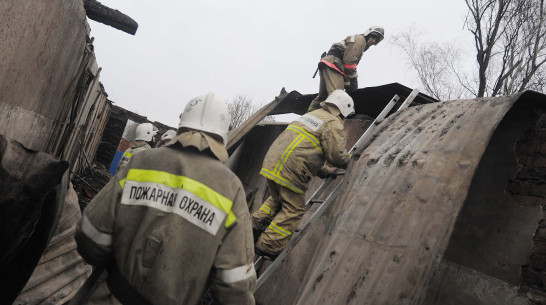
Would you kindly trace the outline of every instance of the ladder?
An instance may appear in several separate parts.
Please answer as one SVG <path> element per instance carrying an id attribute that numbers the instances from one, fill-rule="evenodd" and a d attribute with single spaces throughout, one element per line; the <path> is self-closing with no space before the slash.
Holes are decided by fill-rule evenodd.
<path id="1" fill-rule="evenodd" d="M 299 242 L 316 222 L 337 195 L 339 188 L 343 181 L 339 183 L 326 199 L 322 200 L 317 200 L 327 188 L 335 179 L 335 177 L 328 177 L 323 183 L 313 194 L 305 204 L 307 210 L 313 203 L 323 203 L 302 227 L 299 233 L 293 237 L 288 245 L 265 271 L 258 278 L 256 290 L 262 285 L 284 260 L 288 254 Z M 353 146 L 349 151 L 354 157 L 358 158 L 366 147 L 363 144 L 372 133 L 372 132 L 386 117 L 399 100 L 399 96 L 395 95 Z M 414 89 L 408 96 L 400 106 L 397 111 L 401 111 L 407 108 L 418 94 L 420 90 Z M 255 269 L 259 269 L 264 261 L 264 257 L 260 256 L 254 263 Z M 345 175 L 345 171 L 336 172 L 336 175 Z"/>

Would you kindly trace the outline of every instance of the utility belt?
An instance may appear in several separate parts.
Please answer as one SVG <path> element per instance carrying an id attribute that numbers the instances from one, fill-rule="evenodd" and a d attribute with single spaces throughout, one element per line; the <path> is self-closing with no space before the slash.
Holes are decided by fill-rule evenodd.
<path id="1" fill-rule="evenodd" d="M 341 74 L 344 78 L 347 78 L 347 75 L 345 74 L 343 65 L 341 60 L 334 60 L 334 62 L 332 63 L 324 59 L 323 59 L 319 62 L 319 66 L 320 68 L 322 64 L 323 65 L 327 66 Z"/>
<path id="2" fill-rule="evenodd" d="M 120 302 L 124 305 L 151 305 L 153 304 L 143 297 L 123 276 L 119 270 L 116 263 L 114 261 L 107 270 L 108 272 L 107 285 L 110 291 L 116 298 Z"/>
<path id="3" fill-rule="evenodd" d="M 324 52 L 321 56 L 321 59 L 315 72 L 313 76 L 313 78 L 315 77 L 318 71 L 322 69 L 323 66 L 327 66 L 331 68 L 341 74 L 345 78 L 347 78 L 347 76 L 344 72 L 344 68 L 342 65 L 343 51 L 335 49 L 332 49 L 328 51 L 328 53 Z M 324 59 L 327 55 L 331 55 L 335 57 L 340 60 L 334 60 L 334 63 L 331 63 Z"/>

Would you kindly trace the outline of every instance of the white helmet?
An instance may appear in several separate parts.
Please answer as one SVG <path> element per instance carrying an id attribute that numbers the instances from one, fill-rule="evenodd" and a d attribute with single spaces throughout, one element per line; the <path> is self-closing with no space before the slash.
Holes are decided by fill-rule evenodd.
<path id="1" fill-rule="evenodd" d="M 176 131 L 172 130 L 168 130 L 161 136 L 161 140 L 167 140 L 165 139 L 169 140 L 172 139 L 176 135 Z"/>
<path id="2" fill-rule="evenodd" d="M 224 101 L 218 98 L 211 91 L 207 95 L 199 96 L 194 98 L 188 102 L 183 112 L 180 116 L 180 120 L 179 127 L 185 127 L 206 132 L 220 136 L 223 140 L 223 144 L 226 145 L 228 132 L 230 123 L 230 116 L 228 108 Z"/>
<path id="3" fill-rule="evenodd" d="M 354 108 L 354 103 L 352 98 L 344 91 L 340 89 L 338 89 L 333 92 L 328 97 L 324 102 L 324 103 L 333 105 L 337 107 L 340 111 L 343 117 L 347 117 L 355 113 Z"/>
<path id="4" fill-rule="evenodd" d="M 153 138 L 157 133 L 157 128 L 150 123 L 141 123 L 136 129 L 136 136 L 135 140 L 143 140 L 148 142 L 152 140 Z"/>
<path id="5" fill-rule="evenodd" d="M 362 34 L 365 36 L 372 35 L 377 37 L 378 39 L 377 43 L 378 43 L 384 39 L 384 28 L 379 26 L 373 26 L 371 27 Z"/>

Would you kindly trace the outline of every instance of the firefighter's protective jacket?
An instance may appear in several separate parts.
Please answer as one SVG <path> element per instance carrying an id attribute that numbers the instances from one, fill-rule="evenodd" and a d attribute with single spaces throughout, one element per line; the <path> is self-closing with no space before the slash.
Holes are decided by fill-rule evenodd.
<path id="1" fill-rule="evenodd" d="M 347 79 L 351 80 L 352 79 L 356 80 L 358 76 L 357 71 L 357 66 L 361 59 L 363 54 L 368 48 L 365 37 L 362 33 L 357 35 L 352 35 L 341 41 L 333 44 L 328 52 L 328 55 L 321 60 L 321 65 L 327 66 L 343 75 Z"/>
<path id="2" fill-rule="evenodd" d="M 321 109 L 309 112 L 291 123 L 279 136 L 270 147 L 266 155 L 260 174 L 269 179 L 297 193 L 305 193 L 312 177 L 318 174 L 320 170 L 327 170 L 323 165 L 325 160 L 338 168 L 346 168 L 350 158 L 346 150 L 346 142 L 343 129 L 343 123 L 339 115 L 339 110 L 334 106 L 326 105 Z"/>
<path id="3" fill-rule="evenodd" d="M 106 265 L 114 261 L 121 274 L 142 296 L 154 304 L 197 304 L 209 280 L 212 293 L 221 304 L 254 304 L 253 292 L 256 284 L 256 275 L 252 262 L 254 256 L 252 230 L 244 191 L 240 181 L 215 155 L 207 146 L 212 138 L 206 138 L 199 132 L 188 132 L 177 136 L 168 146 L 141 152 L 130 160 L 127 166 L 114 176 L 88 205 L 77 228 L 76 237 L 79 252 L 86 261 L 97 266 Z M 187 141 L 198 144 L 189 146 Z"/>
<path id="4" fill-rule="evenodd" d="M 134 142 L 133 142 L 130 148 L 125 151 L 117 166 L 117 172 L 118 172 L 124 167 L 125 167 L 134 154 L 135 154 L 142 151 L 144 151 L 152 148 L 149 144 L 142 140 L 138 140 Z"/>

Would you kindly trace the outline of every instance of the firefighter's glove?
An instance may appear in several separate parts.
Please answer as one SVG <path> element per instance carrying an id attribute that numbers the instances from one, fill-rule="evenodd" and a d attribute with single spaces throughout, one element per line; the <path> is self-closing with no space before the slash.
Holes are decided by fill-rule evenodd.
<path id="1" fill-rule="evenodd" d="M 319 171 L 317 175 L 319 178 L 324 179 L 331 177 L 335 179 L 336 178 L 336 174 L 335 173 L 337 169 L 333 167 L 325 166 L 323 166 Z"/>

